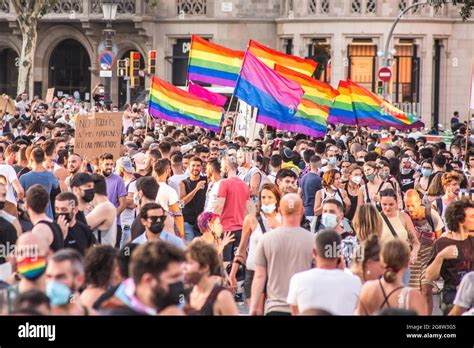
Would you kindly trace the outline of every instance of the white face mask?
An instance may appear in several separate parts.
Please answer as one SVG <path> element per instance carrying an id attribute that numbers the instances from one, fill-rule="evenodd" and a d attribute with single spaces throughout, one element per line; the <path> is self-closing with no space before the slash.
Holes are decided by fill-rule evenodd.
<path id="1" fill-rule="evenodd" d="M 351 179 L 353 183 L 357 184 L 358 186 L 361 182 L 362 178 L 361 176 L 353 176 Z"/>

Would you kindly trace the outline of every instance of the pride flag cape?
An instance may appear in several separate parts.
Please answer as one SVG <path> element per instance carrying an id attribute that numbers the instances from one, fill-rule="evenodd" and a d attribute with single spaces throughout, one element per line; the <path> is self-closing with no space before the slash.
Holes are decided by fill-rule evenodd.
<path id="1" fill-rule="evenodd" d="M 275 63 L 298 72 L 307 76 L 312 76 L 317 67 L 317 63 L 311 59 L 304 59 L 296 56 L 285 54 L 281 52 L 274 50 L 259 43 L 253 40 L 249 41 L 248 49 L 253 55 L 263 62 L 272 69 L 275 69 Z"/>
<path id="2" fill-rule="evenodd" d="M 297 72 L 293 70 L 287 68 L 276 63 L 274 70 L 283 76 L 289 79 L 298 83 L 302 87 L 305 92 L 305 98 L 310 100 L 322 106 L 330 106 L 333 104 L 333 100 L 339 95 L 338 91 L 328 84 L 317 80 L 313 78 Z"/>
<path id="3" fill-rule="evenodd" d="M 234 87 L 237 80 L 245 52 L 241 51 L 235 51 L 210 42 L 198 36 L 192 35 L 191 47 L 189 55 L 188 76 L 188 80 L 224 86 Z"/>
<path id="4" fill-rule="evenodd" d="M 287 79 L 277 73 L 262 62 L 249 51 L 247 51 L 244 60 L 238 81 L 234 91 L 234 95 L 251 106 L 258 108 L 257 122 L 274 127 L 279 129 L 306 134 L 317 137 L 321 137 L 321 130 L 316 129 L 315 123 L 302 117 L 298 117 L 295 115 L 301 102 L 304 91 L 297 83 Z"/>
<path id="5" fill-rule="evenodd" d="M 182 90 L 154 76 L 153 75 L 150 92 L 149 114 L 155 118 L 159 119 L 163 119 L 167 121 L 185 125 L 192 125 L 208 129 L 218 133 L 223 113 L 223 109 L 206 101 L 201 99 L 190 93 Z"/>

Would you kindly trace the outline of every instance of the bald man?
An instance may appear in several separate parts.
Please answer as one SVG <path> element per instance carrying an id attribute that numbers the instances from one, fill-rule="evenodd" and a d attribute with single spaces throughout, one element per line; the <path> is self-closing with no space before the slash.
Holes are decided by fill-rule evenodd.
<path id="1" fill-rule="evenodd" d="M 410 279 L 409 286 L 415 288 L 421 292 L 428 304 L 428 313 L 431 314 L 433 309 L 432 284 L 427 281 L 426 276 L 426 272 L 432 251 L 434 241 L 441 236 L 444 225 L 442 220 L 437 211 L 430 206 L 424 206 L 417 190 L 411 189 L 405 193 L 405 198 L 404 198 L 406 210 L 410 216 L 418 233 L 417 237 L 420 241 L 421 245 L 416 262 L 410 266 Z"/>
<path id="2" fill-rule="evenodd" d="M 17 272 L 20 278 L 19 285 L 19 292 L 22 293 L 31 290 L 37 290 L 45 292 L 46 288 L 46 278 L 45 274 L 46 268 L 46 262 L 48 258 L 52 253 L 49 248 L 45 240 L 41 239 L 39 235 L 28 232 L 20 235 L 17 241 L 16 258 L 16 266 Z"/>
<path id="3" fill-rule="evenodd" d="M 262 235 L 255 252 L 255 274 L 252 284 L 251 295 L 250 314 L 255 315 L 263 314 L 259 304 L 260 297 L 263 292 L 267 281 L 266 291 L 267 297 L 266 315 L 291 315 L 291 310 L 286 301 L 288 294 L 290 278 L 296 273 L 311 269 L 313 265 L 312 258 L 312 248 L 314 235 L 299 226 L 304 213 L 303 202 L 297 194 L 287 194 L 281 199 L 279 209 L 282 219 L 282 226 Z"/>

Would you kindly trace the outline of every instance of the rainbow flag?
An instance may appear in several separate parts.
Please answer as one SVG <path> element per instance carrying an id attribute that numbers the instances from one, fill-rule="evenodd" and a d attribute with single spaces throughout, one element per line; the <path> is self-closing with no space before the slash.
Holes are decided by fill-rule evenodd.
<path id="1" fill-rule="evenodd" d="M 348 84 L 353 107 L 356 115 L 358 125 L 370 127 L 390 126 L 405 129 L 416 127 L 422 127 L 425 125 L 422 122 L 418 121 L 414 115 L 406 113 L 392 105 L 387 101 L 363 87 L 349 80 Z"/>
<path id="2" fill-rule="evenodd" d="M 188 80 L 224 86 L 234 87 L 238 77 L 245 52 L 241 51 L 235 51 L 210 42 L 198 36 L 192 35 L 191 47 L 189 55 L 188 76 Z"/>
<path id="3" fill-rule="evenodd" d="M 214 93 L 210 91 L 203 87 L 193 83 L 194 82 L 189 82 L 188 88 L 188 92 L 198 97 L 199 98 L 209 102 L 210 103 L 217 106 L 224 107 L 227 101 L 226 97 L 217 93 Z"/>
<path id="4" fill-rule="evenodd" d="M 301 87 L 295 82 L 287 79 L 276 72 L 263 63 L 248 50 L 245 56 L 239 79 L 234 91 L 234 95 L 246 103 L 254 107 L 258 108 L 257 118 L 256 122 L 274 127 L 278 129 L 305 134 L 317 137 L 321 137 L 321 130 L 316 128 L 314 122 L 305 118 L 296 116 L 304 93 Z"/>
<path id="5" fill-rule="evenodd" d="M 305 59 L 295 56 L 282 53 L 265 46 L 253 40 L 249 41 L 248 49 L 252 54 L 272 69 L 275 69 L 275 63 L 298 72 L 307 76 L 312 76 L 317 67 L 317 63 L 313 60 L 309 59 Z"/>
<path id="6" fill-rule="evenodd" d="M 301 102 L 298 106 L 295 116 L 301 117 L 314 123 L 313 126 L 314 130 L 321 133 L 318 137 L 324 137 L 327 131 L 328 108 L 320 105 L 308 99 L 306 99 L 304 94 Z"/>
<path id="7" fill-rule="evenodd" d="M 341 80 L 338 86 L 338 91 L 339 95 L 335 98 L 333 104 L 329 109 L 329 114 L 327 120 L 328 123 L 333 124 L 341 123 L 347 125 L 356 125 L 357 121 L 352 102 L 349 86 L 347 81 Z"/>
<path id="8" fill-rule="evenodd" d="M 185 125 L 192 125 L 208 129 L 218 133 L 223 113 L 223 109 L 206 101 L 201 99 L 190 93 L 182 90 L 154 76 L 153 75 L 150 92 L 149 114 L 155 118 L 159 119 L 163 119 L 167 121 Z"/>
<path id="9" fill-rule="evenodd" d="M 328 84 L 317 80 L 313 78 L 295 71 L 287 68 L 278 64 L 275 64 L 274 70 L 283 76 L 289 79 L 298 83 L 302 87 L 305 92 L 304 98 L 308 99 L 322 106 L 330 106 L 333 104 L 333 100 L 339 95 L 338 91 Z"/>
<path id="10" fill-rule="evenodd" d="M 35 278 L 39 276 L 43 273 L 46 266 L 46 258 L 42 257 L 24 257 L 19 263 L 17 267 L 19 273 L 20 273 L 29 279 L 31 278 Z"/>

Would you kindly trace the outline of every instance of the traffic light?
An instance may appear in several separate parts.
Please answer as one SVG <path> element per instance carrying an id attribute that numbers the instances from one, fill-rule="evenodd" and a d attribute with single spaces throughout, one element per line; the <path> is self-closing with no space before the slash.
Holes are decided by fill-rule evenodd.
<path id="1" fill-rule="evenodd" d="M 377 84 L 377 93 L 380 95 L 382 95 L 384 91 L 383 84 L 385 83 L 382 81 L 378 81 Z"/>
<path id="2" fill-rule="evenodd" d="M 117 63 L 117 76 L 120 77 L 124 77 L 128 76 L 128 71 L 127 60 L 125 59 L 121 60 L 118 60 Z"/>
<path id="3" fill-rule="evenodd" d="M 151 50 L 149 51 L 148 52 L 148 73 L 151 74 L 155 74 L 156 72 L 156 54 L 157 54 L 156 50 Z"/>
<path id="4" fill-rule="evenodd" d="M 129 73 L 130 79 L 130 87 L 134 87 L 139 85 L 139 80 L 140 60 L 140 53 L 135 51 L 131 51 L 130 56 L 130 75 Z"/>

